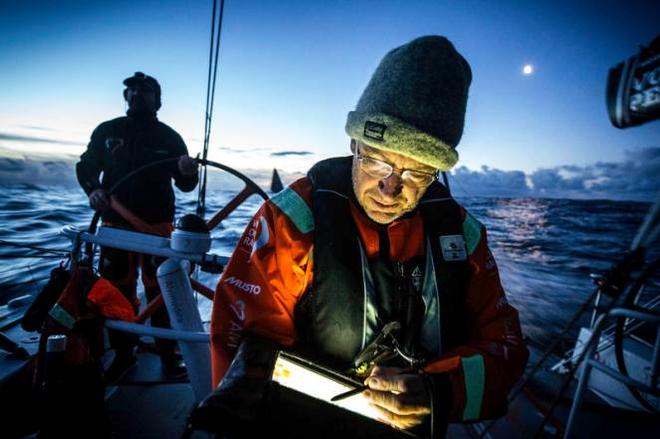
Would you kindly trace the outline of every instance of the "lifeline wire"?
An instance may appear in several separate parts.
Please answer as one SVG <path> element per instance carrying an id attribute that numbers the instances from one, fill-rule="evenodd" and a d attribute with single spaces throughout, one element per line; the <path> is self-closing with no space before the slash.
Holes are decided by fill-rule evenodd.
<path id="1" fill-rule="evenodd" d="M 61 259 L 66 256 L 63 254 L 3 254 L 5 255 L 0 255 L 0 259 L 24 259 L 31 258 L 36 259 L 34 258 L 45 259 Z M 10 271 L 14 271 L 16 268 L 12 267 L 2 271 L 0 273 L 5 273 Z"/>
<path id="2" fill-rule="evenodd" d="M 564 340 L 565 335 L 570 331 L 584 313 L 589 309 L 590 305 L 595 298 L 601 287 L 597 287 L 593 292 L 569 321 L 561 332 L 548 347 L 523 381 L 511 394 L 508 400 L 511 402 L 516 399 L 538 371 L 543 364 L 552 353 L 559 343 Z M 500 418 L 498 418 L 486 426 L 479 436 L 482 439 L 497 423 Z"/>
<path id="3" fill-rule="evenodd" d="M 8 289 L 13 288 L 19 286 L 27 285 L 36 283 L 49 279 L 50 276 L 46 276 L 44 277 L 34 278 L 30 280 L 26 281 L 19 282 L 13 283 L 8 283 L 0 284 L 1 287 Z"/>
<path id="4" fill-rule="evenodd" d="M 513 401 L 522 391 L 566 334 L 579 318 L 587 309 L 598 293 L 603 288 L 602 285 L 597 287 L 571 319 L 559 335 L 552 343 L 519 386 L 512 392 L 508 400 Z M 657 237 L 658 231 L 658 225 L 649 231 L 651 224 L 656 224 L 660 215 L 660 197 L 652 207 L 646 217 L 631 245 L 631 252 L 643 250 L 651 245 Z M 568 386 L 574 375 L 577 367 L 570 372 L 568 377 L 562 385 L 560 390 L 552 404 L 550 409 L 542 421 L 536 433 L 535 438 L 539 436 L 549 417 L 551 415 Z M 484 437 L 499 420 L 493 420 L 484 430 L 480 435 L 480 439 Z M 588 346 L 586 346 L 574 364 L 580 364 Z M 616 304 L 618 300 L 613 300 L 603 314 L 607 314 Z"/>
<path id="5" fill-rule="evenodd" d="M 24 244 L 3 240 L 0 239 L 0 244 L 16 247 L 23 248 L 31 249 L 37 251 L 45 253 L 49 253 L 57 255 L 67 255 L 67 250 L 50 249 L 42 247 L 32 245 L 28 244 Z"/>

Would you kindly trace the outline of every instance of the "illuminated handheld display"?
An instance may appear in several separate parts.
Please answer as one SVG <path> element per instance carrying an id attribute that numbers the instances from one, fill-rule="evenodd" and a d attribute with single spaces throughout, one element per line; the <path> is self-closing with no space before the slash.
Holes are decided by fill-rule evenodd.
<path id="1" fill-rule="evenodd" d="M 281 385 L 315 398 L 372 419 L 377 420 L 377 411 L 371 407 L 362 392 L 336 402 L 330 401 L 333 397 L 362 385 L 362 383 L 310 362 L 304 359 L 285 352 L 279 352 L 275 364 L 272 379 Z"/>

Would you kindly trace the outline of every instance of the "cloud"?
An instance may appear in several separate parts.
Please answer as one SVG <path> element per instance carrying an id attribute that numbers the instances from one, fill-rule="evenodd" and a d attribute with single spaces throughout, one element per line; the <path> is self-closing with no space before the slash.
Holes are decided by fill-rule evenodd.
<path id="1" fill-rule="evenodd" d="M 42 131 L 57 132 L 58 130 L 48 127 L 43 127 L 31 125 L 16 125 L 17 127 L 24 128 L 32 130 Z"/>
<path id="2" fill-rule="evenodd" d="M 539 195 L 557 196 L 557 194 L 580 198 L 604 198 L 646 200 L 652 200 L 660 190 L 660 147 L 650 147 L 624 152 L 624 161 L 615 163 L 611 162 L 599 162 L 593 165 L 583 166 L 564 166 L 551 169 L 541 169 L 531 174 L 530 179 L 532 183 L 534 192 Z"/>
<path id="3" fill-rule="evenodd" d="M 314 153 L 310 151 L 279 151 L 277 152 L 273 152 L 269 155 L 274 156 L 293 156 L 291 155 L 298 156 L 304 156 L 313 155 Z"/>
<path id="4" fill-rule="evenodd" d="M 505 171 L 485 166 L 478 170 L 471 170 L 465 167 L 458 167 L 448 176 L 453 195 L 459 196 L 514 197 L 591 198 L 650 201 L 654 199 L 660 190 L 660 147 L 648 147 L 625 152 L 623 162 L 598 162 L 588 166 L 568 165 L 539 169 L 529 174 L 517 170 Z M 74 166 L 77 157 L 52 159 L 45 156 L 33 155 L 29 158 L 16 154 L 7 156 L 9 151 L 0 148 L 0 184 L 76 185 Z M 209 187 L 232 189 L 241 189 L 244 183 L 228 174 L 214 171 L 209 174 Z M 242 172 L 264 188 L 269 188 L 273 169 L 244 169 Z M 283 181 L 286 185 L 305 174 L 299 172 L 279 171 Z M 273 155 L 312 155 L 305 151 L 282 151 Z"/>
<path id="5" fill-rule="evenodd" d="M 451 173 L 450 185 L 454 194 L 458 196 L 493 196 L 514 197 L 519 196 L 565 198 L 601 198 L 650 201 L 654 199 L 660 189 L 660 147 L 648 147 L 625 152 L 623 162 L 599 162 L 588 166 L 568 165 L 539 169 L 528 175 L 520 171 L 505 171 L 483 167 L 478 171 L 473 171 L 460 166 Z"/>
<path id="6" fill-rule="evenodd" d="M 240 190 L 244 187 L 244 183 L 239 179 L 227 173 L 212 168 L 208 175 L 208 188 L 211 190 Z M 270 188 L 273 173 L 273 169 L 254 169 L 249 168 L 245 169 L 236 169 L 241 173 L 250 179 L 260 187 L 266 189 Z M 282 181 L 285 186 L 300 178 L 304 177 L 305 174 L 301 172 L 291 172 L 278 169 L 278 173 Z"/>
<path id="7" fill-rule="evenodd" d="M 219 150 L 234 153 L 238 153 L 243 154 L 247 153 L 264 152 L 268 152 L 270 156 L 275 157 L 300 156 L 308 156 L 316 154 L 311 151 L 296 151 L 288 150 L 271 152 L 279 148 L 267 147 L 258 147 L 242 148 L 220 147 L 216 147 L 215 150 Z"/>
<path id="8" fill-rule="evenodd" d="M 72 186 L 77 184 L 76 180 L 73 160 L 41 160 L 21 159 L 5 157 L 0 157 L 0 184 L 26 184 L 43 185 Z"/>
<path id="9" fill-rule="evenodd" d="M 69 145 L 85 145 L 85 143 L 73 141 L 45 138 L 29 136 L 7 133 L 0 133 L 0 140 L 3 140 L 19 142 L 42 143 L 56 144 Z"/>
<path id="10" fill-rule="evenodd" d="M 504 171 L 483 166 L 480 171 L 474 171 L 464 167 L 460 167 L 454 170 L 449 179 L 450 186 L 454 194 L 458 196 L 506 196 L 510 197 L 529 196 L 531 192 L 528 186 L 525 173 L 521 171 Z"/>
<path id="11" fill-rule="evenodd" d="M 585 189 L 585 180 L 593 177 L 592 171 L 585 169 L 581 170 L 573 169 L 567 169 L 563 167 L 548 169 L 541 169 L 534 172 L 530 177 L 532 188 L 537 191 L 556 190 L 581 190 Z M 562 174 L 562 171 L 568 171 L 572 174 Z"/>
<path id="12" fill-rule="evenodd" d="M 0 157 L 0 185 L 28 184 L 33 185 L 56 186 L 74 187 L 78 185 L 75 173 L 75 164 L 78 159 L 64 159 L 60 160 L 44 159 L 34 159 L 11 157 Z M 220 171 L 211 167 L 208 176 L 208 190 L 228 190 L 239 191 L 244 187 L 244 183 L 239 179 L 226 172 Z M 273 169 L 251 169 L 237 170 L 252 180 L 263 189 L 270 188 Z M 285 186 L 297 179 L 303 177 L 304 173 L 277 170 Z"/>
<path id="13" fill-rule="evenodd" d="M 217 147 L 213 149 L 219 150 L 236 153 L 247 153 L 263 151 L 267 151 L 272 150 L 269 148 L 257 148 L 259 147 L 251 148 L 239 148 L 221 147 Z"/>

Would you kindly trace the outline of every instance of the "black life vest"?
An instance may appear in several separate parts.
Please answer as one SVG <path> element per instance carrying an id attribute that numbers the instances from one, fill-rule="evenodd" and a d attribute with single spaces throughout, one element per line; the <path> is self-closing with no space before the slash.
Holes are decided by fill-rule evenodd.
<path id="1" fill-rule="evenodd" d="M 338 370 L 345 370 L 356 356 L 378 333 L 386 322 L 383 318 L 383 289 L 387 289 L 386 282 L 377 274 L 380 261 L 368 261 L 349 207 L 353 194 L 351 174 L 351 156 L 320 161 L 308 172 L 313 188 L 314 243 L 313 248 L 314 282 L 297 305 L 295 317 L 298 342 L 296 349 L 308 358 Z M 422 259 L 423 279 L 419 291 L 423 304 L 421 311 L 410 324 L 416 336 L 416 343 L 432 358 L 464 342 L 466 337 L 465 318 L 465 290 L 469 273 L 467 258 L 478 242 L 480 224 L 470 216 L 467 234 L 459 205 L 453 200 L 444 186 L 435 181 L 427 190 L 418 207 L 423 219 L 426 244 L 425 255 Z"/>

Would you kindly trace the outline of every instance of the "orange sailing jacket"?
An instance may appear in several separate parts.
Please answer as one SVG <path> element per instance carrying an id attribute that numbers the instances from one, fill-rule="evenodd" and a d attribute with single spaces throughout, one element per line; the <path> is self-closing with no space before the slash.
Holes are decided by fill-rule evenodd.
<path id="1" fill-rule="evenodd" d="M 313 284 L 314 274 L 313 250 L 314 244 L 314 224 L 312 196 L 313 188 L 309 178 L 302 178 L 264 204 L 250 222 L 238 244 L 216 290 L 211 328 L 213 383 L 217 385 L 229 367 L 244 331 L 261 334 L 285 346 L 292 346 L 297 340 L 294 318 L 296 306 Z M 464 421 L 496 417 L 503 413 L 508 392 L 522 374 L 528 353 L 522 341 L 517 311 L 506 301 L 495 262 L 487 246 L 485 228 L 461 208 L 470 271 L 465 293 L 467 340 L 464 344 L 437 355 L 424 369 L 427 373 L 448 375 L 451 386 L 450 421 Z M 424 225 L 418 212 L 387 225 L 390 260 L 403 262 L 424 254 Z M 375 258 L 379 253 L 378 226 L 366 217 L 352 202 L 349 212 L 357 228 L 362 246 L 368 258 Z"/>

